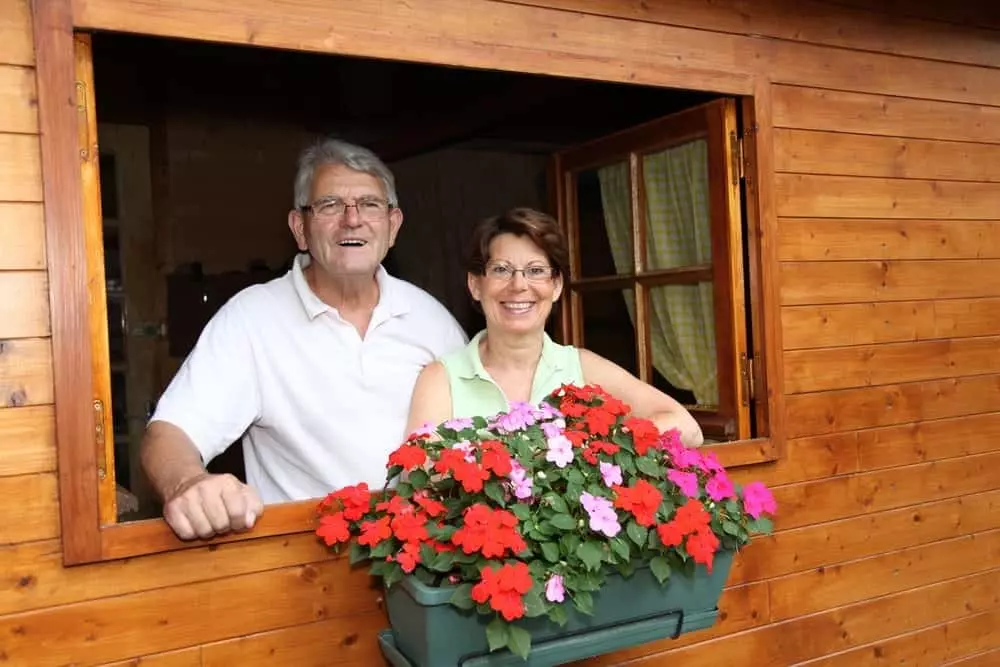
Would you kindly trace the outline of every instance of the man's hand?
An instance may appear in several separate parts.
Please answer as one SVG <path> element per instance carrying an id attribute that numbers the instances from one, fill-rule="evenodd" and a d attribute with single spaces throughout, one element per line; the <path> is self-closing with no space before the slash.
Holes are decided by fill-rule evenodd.
<path id="1" fill-rule="evenodd" d="M 164 518 L 180 539 L 189 540 L 197 537 L 206 539 L 233 531 L 241 532 L 250 529 L 263 512 L 263 505 L 255 491 L 230 474 L 215 475 L 205 472 L 182 483 L 164 503 Z"/>

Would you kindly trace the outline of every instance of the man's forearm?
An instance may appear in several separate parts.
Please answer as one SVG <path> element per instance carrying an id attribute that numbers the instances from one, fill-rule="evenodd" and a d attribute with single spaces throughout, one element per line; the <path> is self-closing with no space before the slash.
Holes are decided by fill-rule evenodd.
<path id="1" fill-rule="evenodd" d="M 180 428 L 165 422 L 154 422 L 146 429 L 141 448 L 141 460 L 144 471 L 151 484 L 161 499 L 165 501 L 171 497 L 190 480 L 206 473 L 199 451 L 191 440 Z"/>

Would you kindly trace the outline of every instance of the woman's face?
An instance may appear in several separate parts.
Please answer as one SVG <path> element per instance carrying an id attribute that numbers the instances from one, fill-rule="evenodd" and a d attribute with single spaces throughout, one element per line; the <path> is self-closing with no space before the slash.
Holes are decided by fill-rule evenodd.
<path id="1" fill-rule="evenodd" d="M 511 234 L 502 234 L 493 239 L 489 247 L 489 257 L 484 275 L 468 274 L 468 286 L 472 297 L 480 302 L 489 328 L 516 333 L 525 333 L 543 330 L 554 303 L 560 296 L 562 289 L 562 277 L 552 275 L 550 262 L 544 252 L 528 237 Z"/>

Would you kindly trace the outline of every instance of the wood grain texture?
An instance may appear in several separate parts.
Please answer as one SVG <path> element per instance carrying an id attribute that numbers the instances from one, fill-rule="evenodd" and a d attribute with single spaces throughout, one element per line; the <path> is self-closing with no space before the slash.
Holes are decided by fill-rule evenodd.
<path id="1" fill-rule="evenodd" d="M 784 262 L 781 266 L 781 303 L 787 305 L 845 303 L 944 299 L 994 298 L 1000 294 L 1000 260 L 921 260 L 907 261 L 885 260 L 879 261 L 802 262 Z"/>
<path id="2" fill-rule="evenodd" d="M 735 482 L 745 484 L 755 480 L 773 486 L 829 477 L 857 472 L 859 464 L 856 432 L 851 432 L 805 438 L 786 440 L 783 452 L 775 461 L 765 464 L 735 468 L 729 471 L 730 478 Z"/>
<path id="3" fill-rule="evenodd" d="M 985 651 L 944 663 L 940 667 L 992 667 L 1000 663 L 1000 648 Z"/>
<path id="4" fill-rule="evenodd" d="M 931 420 L 857 432 L 859 466 L 863 469 L 868 470 L 984 453 L 1000 450 L 1000 411 L 951 419 Z"/>
<path id="5" fill-rule="evenodd" d="M 0 271 L 0 339 L 46 337 L 50 334 L 49 319 L 47 274 L 43 271 Z"/>
<path id="6" fill-rule="evenodd" d="M 775 525 L 782 530 L 889 510 L 927 502 L 994 490 L 996 486 L 996 466 L 1000 464 L 1000 453 L 991 453 L 891 468 L 779 487 L 773 491 L 781 512 Z"/>
<path id="7" fill-rule="evenodd" d="M 56 476 L 50 472 L 10 477 L 0 477 L 0 516 L 4 516 L 4 521 L 0 523 L 0 544 L 5 544 L 49 539 L 59 537 L 58 502 Z"/>
<path id="8" fill-rule="evenodd" d="M 1000 569 L 993 569 L 984 573 L 955 579 L 897 594 L 893 594 L 783 622 L 766 625 L 761 628 L 720 638 L 708 645 L 692 646 L 650 653 L 647 657 L 629 663 L 630 667 L 636 665 L 648 666 L 668 664 L 681 664 L 685 667 L 717 667 L 721 664 L 742 664 L 748 655 L 763 665 L 790 665 L 846 650 L 858 645 L 877 641 L 894 635 L 992 609 L 1000 604 Z M 581 667 L 590 663 L 582 662 Z"/>
<path id="9" fill-rule="evenodd" d="M 104 664 L 100 667 L 202 667 L 202 650 L 200 646 L 192 648 L 141 656 L 136 658 Z"/>
<path id="10" fill-rule="evenodd" d="M 344 619 L 377 612 L 378 590 L 372 589 L 366 572 L 349 570 L 343 561 L 328 561 L 96 600 L 0 617 L 0 636 L 6 637 L 4 649 L 11 664 L 30 664 L 34 667 L 57 667 L 82 660 L 91 665 L 147 654 L 163 652 L 335 617 Z"/>
<path id="11" fill-rule="evenodd" d="M 879 219 L 785 218 L 779 222 L 779 257 L 786 261 L 823 260 L 894 259 L 1000 259 L 1000 221 L 890 220 Z"/>
<path id="12" fill-rule="evenodd" d="M 786 349 L 797 349 L 911 341 L 947 338 L 954 339 L 981 336 L 994 336 L 1000 334 L 1000 298 L 981 298 L 977 299 L 954 299 L 938 301 L 909 301 L 784 307 L 781 312 Z"/>
<path id="13" fill-rule="evenodd" d="M 35 69 L 27 67 L 0 66 L 0 108 L 4 108 L 4 114 L 0 115 L 0 132 L 19 133 L 38 133 L 37 98 L 35 92 Z M 0 30 L 0 38 L 2 38 L 2 30 Z"/>
<path id="14" fill-rule="evenodd" d="M 775 169 L 781 172 L 940 180 L 977 181 L 1000 182 L 1000 145 L 876 136 L 836 132 L 778 129 L 775 133 Z"/>
<path id="15" fill-rule="evenodd" d="M 43 212 L 41 203 L 0 202 L 0 270 L 36 270 L 45 268 L 45 254 Z"/>
<path id="16" fill-rule="evenodd" d="M 0 133 L 0 200 L 14 202 L 38 202 L 42 200 L 41 169 L 39 146 L 39 137 L 35 135 Z"/>
<path id="17" fill-rule="evenodd" d="M 918 381 L 1000 373 L 1000 336 L 962 339 L 943 339 L 926 341 L 789 351 L 785 352 L 785 382 L 789 394 Z"/>
<path id="18" fill-rule="evenodd" d="M 13 408 L 30 405 L 43 405 L 53 403 L 54 392 L 51 349 L 49 339 L 40 338 L 0 340 L 0 409 Z"/>
<path id="19" fill-rule="evenodd" d="M 730 33 L 759 35 L 788 40 L 884 53 L 1000 67 L 1000 50 L 992 30 L 974 29 L 873 11 L 878 7 L 849 8 L 827 2 L 778 0 L 755 0 L 750 11 L 745 3 L 738 0 L 673 0 L 669 3 L 644 2 L 640 0 L 504 0 L 520 4 L 547 7 Z"/>
<path id="20" fill-rule="evenodd" d="M 0 431 L 3 435 L 3 444 L 0 448 L 0 476 L 25 475 L 41 472 L 54 472 L 56 460 L 54 410 L 52 406 L 37 406 L 0 410 Z"/>
<path id="21" fill-rule="evenodd" d="M 777 85 L 774 89 L 774 127 L 858 133 L 862 134 L 987 143 L 994 144 L 1000 143 L 1000 108 L 921 99 L 914 99 L 803 87 Z"/>
<path id="22" fill-rule="evenodd" d="M 23 65 L 31 66 L 34 61 L 30 4 L 30 0 L 8 0 L 3 11 L 0 11 L 0 64 Z"/>
<path id="23" fill-rule="evenodd" d="M 777 174 L 775 178 L 776 188 L 776 211 L 779 216 L 798 217 L 893 218 L 932 218 L 966 220 L 972 219 L 993 220 L 997 218 L 997 203 L 1000 199 L 1000 183 L 976 183 L 968 182 L 793 174 Z"/>
<path id="24" fill-rule="evenodd" d="M 854 430 L 865 428 L 995 412 L 1000 401 L 1000 375 L 969 377 L 900 384 L 791 396 L 787 398 L 789 426 L 789 438 Z"/>
<path id="25" fill-rule="evenodd" d="M 94 431 L 91 386 L 91 353 L 88 335 L 88 303 L 86 253 L 82 212 L 82 195 L 77 137 L 78 119 L 75 98 L 73 27 L 69 0 L 36 0 L 33 5 L 33 37 L 35 45 L 42 163 L 45 172 L 44 189 L 47 265 L 58 269 L 49 273 L 52 336 L 51 349 L 57 419 L 59 489 L 65 563 L 91 562 L 100 557 L 96 451 L 92 444 Z"/>

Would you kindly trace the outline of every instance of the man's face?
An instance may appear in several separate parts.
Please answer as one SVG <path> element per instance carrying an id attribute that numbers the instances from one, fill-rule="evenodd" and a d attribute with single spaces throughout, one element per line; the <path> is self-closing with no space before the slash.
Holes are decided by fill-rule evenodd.
<path id="1" fill-rule="evenodd" d="M 342 165 L 323 165 L 316 170 L 313 181 L 310 203 L 316 204 L 311 212 L 292 211 L 289 215 L 289 225 L 300 250 L 309 252 L 318 268 L 330 277 L 343 277 L 372 276 L 394 243 L 403 218 L 399 208 L 385 208 L 386 194 L 378 178 L 367 173 L 355 171 Z M 335 212 L 337 207 L 322 204 L 338 201 L 348 205 L 340 212 Z"/>

